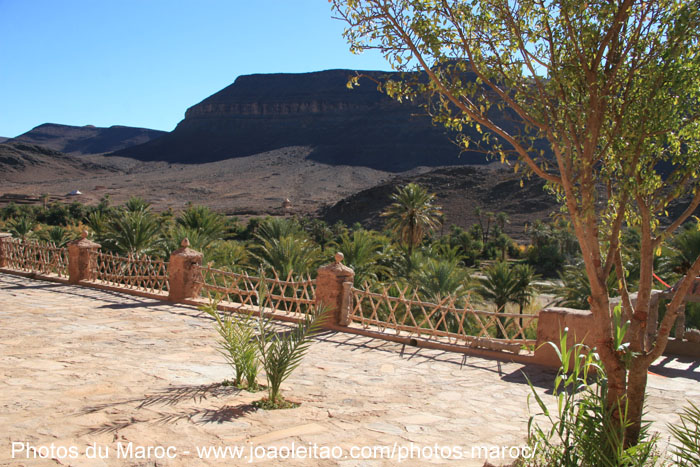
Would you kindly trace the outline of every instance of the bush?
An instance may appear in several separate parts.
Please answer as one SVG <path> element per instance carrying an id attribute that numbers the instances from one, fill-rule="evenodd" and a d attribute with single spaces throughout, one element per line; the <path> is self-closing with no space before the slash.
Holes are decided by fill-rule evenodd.
<path id="1" fill-rule="evenodd" d="M 689 402 L 690 406 L 685 408 L 680 415 L 680 423 L 668 425 L 675 441 L 672 445 L 675 463 L 682 467 L 690 467 L 700 465 L 700 408 L 691 402 Z"/>
<path id="2" fill-rule="evenodd" d="M 255 391 L 259 388 L 256 380 L 259 370 L 257 348 L 254 329 L 251 323 L 251 314 L 244 314 L 235 316 L 229 315 L 222 318 L 217 309 L 220 300 L 218 297 L 207 305 L 203 305 L 198 308 L 213 317 L 216 321 L 216 327 L 220 337 L 220 350 L 234 371 L 233 385 L 240 388 L 246 388 L 251 391 Z M 246 385 L 242 384 L 245 378 Z"/>
<path id="3" fill-rule="evenodd" d="M 536 466 L 544 465 L 575 466 L 633 466 L 654 465 L 657 460 L 656 447 L 657 437 L 648 437 L 649 423 L 643 423 L 639 444 L 625 448 L 625 428 L 631 423 L 627 418 L 627 406 L 618 406 L 613 409 L 606 407 L 607 378 L 596 353 L 580 343 L 567 348 L 567 330 L 565 330 L 558 345 L 551 343 L 560 359 L 561 365 L 554 382 L 553 393 L 557 403 L 557 412 L 552 413 L 528 379 L 533 396 L 547 421 L 550 428 L 544 428 L 535 422 L 536 415 L 531 416 L 528 423 L 528 441 L 533 450 L 533 457 L 527 460 L 527 465 Z M 616 310 L 616 336 L 614 345 L 623 353 L 627 348 L 623 343 L 626 327 L 620 325 L 620 311 L 619 306 Z M 615 410 L 619 413 L 620 422 L 612 418 Z"/>

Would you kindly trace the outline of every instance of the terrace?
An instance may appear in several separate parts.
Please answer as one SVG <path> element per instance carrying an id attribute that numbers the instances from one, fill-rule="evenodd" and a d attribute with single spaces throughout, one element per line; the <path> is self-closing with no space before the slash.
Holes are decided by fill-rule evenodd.
<path id="1" fill-rule="evenodd" d="M 0 451 L 2 463 L 15 460 L 34 464 L 33 455 L 26 459 L 26 447 L 76 447 L 77 459 L 53 455 L 60 463 L 89 463 L 86 448 L 95 445 L 111 456 L 102 460 L 108 465 L 144 462 L 134 450 L 127 459 L 117 457 L 120 447 L 175 447 L 177 458 L 151 459 L 169 465 L 209 464 L 216 461 L 212 452 L 208 456 L 196 451 L 213 446 L 241 447 L 246 462 L 255 448 L 267 465 L 356 465 L 369 460 L 380 466 L 395 463 L 398 455 L 411 447 L 460 447 L 462 455 L 459 465 L 508 464 L 509 452 L 490 456 L 479 447 L 520 447 L 526 443 L 529 388 L 523 375 L 527 375 L 542 394 L 550 390 L 555 370 L 541 366 L 512 362 L 527 357 L 501 351 L 500 358 L 484 358 L 473 348 L 467 353 L 406 345 L 406 341 L 393 342 L 380 332 L 328 330 L 318 336 L 305 360 L 283 387 L 284 393 L 302 404 L 299 408 L 273 411 L 256 410 L 250 403 L 263 396 L 219 385 L 232 372 L 215 347 L 216 335 L 211 319 L 191 305 L 164 302 L 152 288 L 158 284 L 150 283 L 151 293 L 107 273 L 115 258 L 101 258 L 102 280 L 71 285 L 61 276 L 67 273 L 68 252 L 44 249 L 31 251 L 42 280 L 24 277 L 6 267 L 0 277 L 0 402 L 6 443 Z M 700 365 L 696 359 L 664 357 L 651 368 L 647 398 L 648 418 L 655 422 L 652 429 L 667 437 L 666 423 L 675 422 L 681 407 L 700 396 Z M 289 447 L 294 446 L 338 447 L 339 459 L 269 459 L 269 449 Z M 445 462 L 436 456 L 409 459 L 405 465 Z M 231 292 L 234 285 L 220 282 L 213 286 Z M 309 298 L 294 297 L 287 301 L 304 305 Z M 350 322 L 358 312 L 355 306 L 348 311 Z M 162 276 L 161 264 L 150 275 Z M 290 310 L 282 310 L 282 316 L 292 316 Z M 40 267 L 55 261 L 56 267 Z M 384 450 L 367 450 L 380 445 Z"/>

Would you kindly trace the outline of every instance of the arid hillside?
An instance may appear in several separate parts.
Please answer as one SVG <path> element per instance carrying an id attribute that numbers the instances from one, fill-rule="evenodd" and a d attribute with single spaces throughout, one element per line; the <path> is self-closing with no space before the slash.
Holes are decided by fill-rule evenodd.
<path id="1" fill-rule="evenodd" d="M 162 162 L 142 162 L 127 158 L 98 156 L 71 156 L 36 146 L 10 143 L 0 145 L 0 205 L 26 197 L 28 203 L 37 202 L 43 193 L 57 200 L 77 189 L 82 195 L 64 198 L 64 202 L 77 201 L 93 205 L 108 194 L 113 203 L 122 203 L 132 196 L 140 196 L 152 203 L 157 210 L 180 209 L 189 203 L 206 205 L 224 213 L 243 217 L 269 215 L 308 215 L 321 217 L 330 222 L 341 220 L 349 224 L 359 222 L 368 227 L 381 228 L 385 220 L 378 215 L 390 202 L 389 196 L 398 186 L 411 182 L 419 183 L 438 195 L 437 203 L 443 207 L 447 226 L 455 224 L 466 228 L 478 221 L 474 211 L 476 207 L 493 212 L 505 211 L 512 220 L 506 229 L 514 238 L 525 239 L 524 225 L 547 216 L 557 209 L 554 200 L 543 191 L 541 182 L 533 180 L 519 187 L 519 178 L 510 171 L 497 166 L 420 168 L 398 174 L 362 167 L 324 164 L 308 159 L 312 149 L 305 147 L 290 147 L 255 155 L 202 164 L 173 164 Z M 287 197 L 292 203 L 291 209 L 282 209 L 282 203 Z"/>
<path id="2" fill-rule="evenodd" d="M 106 128 L 87 125 L 82 127 L 50 123 L 46 123 L 36 127 L 29 131 L 9 141 L 37 145 L 72 155 L 100 154 L 112 152 L 132 146 L 145 143 L 166 134 L 166 132 L 149 129 L 115 125 Z"/>

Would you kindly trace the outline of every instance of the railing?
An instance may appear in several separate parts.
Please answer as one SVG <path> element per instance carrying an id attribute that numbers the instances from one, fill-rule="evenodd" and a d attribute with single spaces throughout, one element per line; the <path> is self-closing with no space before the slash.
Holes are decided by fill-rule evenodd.
<path id="1" fill-rule="evenodd" d="M 202 286 L 201 295 L 209 299 L 217 297 L 223 302 L 243 306 L 262 306 L 289 314 L 296 313 L 304 314 L 310 311 L 315 304 L 315 281 L 310 278 L 295 280 L 291 276 L 284 280 L 280 279 L 275 273 L 275 278 L 263 278 L 265 302 L 260 305 L 258 296 L 260 291 L 261 278 L 243 273 L 237 273 L 206 267 L 199 267 L 196 273 L 196 282 Z"/>
<path id="2" fill-rule="evenodd" d="M 67 248 L 63 247 L 58 247 L 51 243 L 17 239 L 6 239 L 0 244 L 3 249 L 2 255 L 5 259 L 8 268 L 23 271 L 47 275 L 55 275 L 59 277 L 68 277 L 68 255 Z"/>
<path id="3" fill-rule="evenodd" d="M 526 330 L 533 327 L 537 319 L 537 315 L 482 311 L 471 308 L 467 299 L 463 306 L 456 306 L 455 298 L 446 298 L 437 303 L 431 303 L 420 300 L 415 293 L 410 298 L 406 296 L 407 290 L 402 290 L 394 286 L 386 286 L 379 292 L 374 292 L 367 288 L 363 290 L 352 288 L 352 308 L 350 318 L 351 322 L 357 323 L 366 329 L 371 328 L 382 333 L 392 330 L 398 335 L 419 336 L 442 341 L 453 344 L 519 353 L 522 349 L 535 344 L 535 339 L 528 338 Z"/>
<path id="4" fill-rule="evenodd" d="M 97 252 L 93 255 L 91 268 L 94 272 L 94 279 L 107 285 L 126 288 L 151 293 L 165 293 L 169 290 L 167 262 L 144 256 L 129 256 L 125 257 L 103 252 Z"/>
<path id="5" fill-rule="evenodd" d="M 201 266 L 190 262 L 186 269 L 170 278 L 169 262 L 142 256 L 122 256 L 98 251 L 96 244 L 76 242 L 79 253 L 72 252 L 70 257 L 66 248 L 58 248 L 52 245 L 1 237 L 0 264 L 9 269 L 68 277 L 68 259 L 78 261 L 76 268 L 71 268 L 71 281 L 82 284 L 91 283 L 132 291 L 137 294 L 147 293 L 161 297 L 179 297 L 173 292 L 185 290 L 183 280 L 187 282 L 191 294 L 175 299 L 204 297 L 210 299 L 218 299 L 223 307 L 246 311 L 262 306 L 267 311 L 297 316 L 309 313 L 315 306 L 317 282 L 309 277 L 301 278 L 260 277 Z M 470 305 L 468 298 L 457 301 L 453 298 L 447 298 L 431 303 L 419 297 L 415 291 L 402 290 L 394 285 L 372 290 L 349 287 L 349 296 L 341 298 L 343 303 L 350 303 L 349 324 L 348 331 L 360 327 L 379 337 L 389 338 L 390 334 L 465 348 L 474 347 L 491 350 L 518 353 L 531 350 L 535 343 L 537 314 L 521 314 L 477 310 Z M 348 293 L 348 288 L 319 290 L 319 296 L 330 297 Z M 326 280 L 321 287 L 337 287 Z M 258 303 L 261 291 L 265 297 L 263 303 Z"/>

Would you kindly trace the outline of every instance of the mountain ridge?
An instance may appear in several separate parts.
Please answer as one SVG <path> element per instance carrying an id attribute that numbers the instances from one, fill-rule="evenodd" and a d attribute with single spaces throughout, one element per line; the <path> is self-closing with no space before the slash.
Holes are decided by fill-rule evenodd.
<path id="1" fill-rule="evenodd" d="M 337 69 L 306 73 L 277 73 L 239 76 L 233 83 L 187 109 L 185 117 L 173 131 L 153 141 L 117 151 L 111 154 L 147 161 L 161 161 L 181 163 L 202 163 L 250 155 L 291 146 L 304 146 L 314 148 L 308 158 L 313 161 L 335 165 L 363 166 L 379 170 L 400 172 L 420 166 L 483 164 L 487 162 L 483 152 L 464 151 L 453 142 L 454 135 L 441 126 L 435 126 L 425 111 L 416 105 L 398 103 L 377 89 L 377 84 L 366 78 L 360 80 L 360 86 L 348 90 L 347 80 L 357 73 L 373 78 L 390 77 L 397 78 L 400 74 L 393 72 L 363 71 Z M 467 132 L 476 139 L 481 136 L 469 128 Z"/>
<path id="2" fill-rule="evenodd" d="M 92 125 L 76 126 L 53 123 L 44 123 L 14 138 L 10 138 L 5 142 L 15 142 L 36 145 L 71 155 L 82 155 L 110 153 L 131 146 L 143 144 L 168 133 L 163 131 L 144 128 L 115 125 L 108 127 L 97 127 Z"/>

